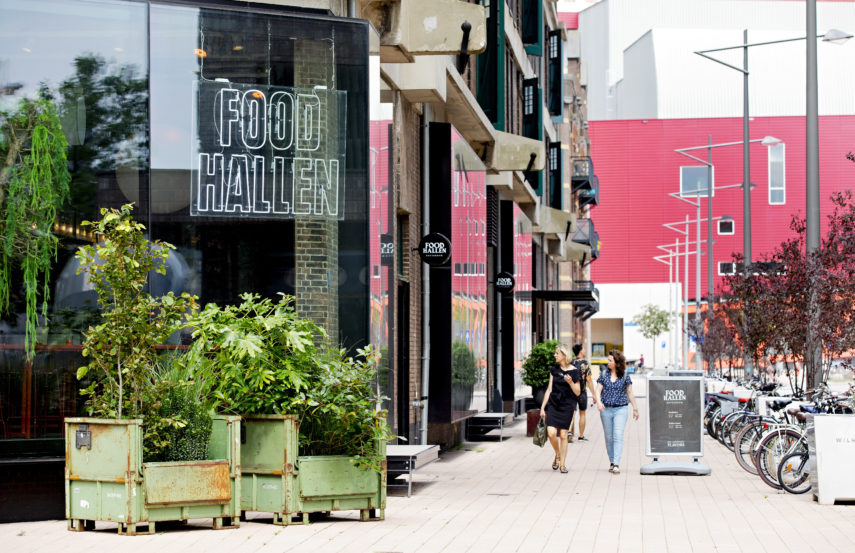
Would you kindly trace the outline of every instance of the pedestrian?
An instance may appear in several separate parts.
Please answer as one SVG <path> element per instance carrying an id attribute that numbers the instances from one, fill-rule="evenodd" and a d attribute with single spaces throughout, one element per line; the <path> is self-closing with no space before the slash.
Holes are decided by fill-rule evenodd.
<path id="1" fill-rule="evenodd" d="M 595 387 L 592 381 L 590 366 L 584 357 L 585 353 L 581 344 L 575 344 L 572 349 L 574 356 L 573 365 L 578 372 L 578 376 L 580 384 L 580 394 L 577 400 L 577 409 L 570 427 L 568 438 L 572 442 L 574 435 L 574 430 L 577 419 L 579 428 L 578 441 L 588 441 L 585 435 L 586 425 L 586 414 L 588 399 L 587 389 L 590 389 L 593 397 L 593 401 L 596 406 L 598 400 Z"/>
<path id="2" fill-rule="evenodd" d="M 556 348 L 554 355 L 556 363 L 551 367 L 549 383 L 545 393 L 541 409 L 541 417 L 545 418 L 548 437 L 556 455 L 551 468 L 565 474 L 569 471 L 565 467 L 566 452 L 568 441 L 568 432 L 576 406 L 577 398 L 580 393 L 580 385 L 578 379 L 574 379 L 574 368 L 571 363 L 572 355 L 570 348 L 564 344 L 560 344 Z"/>
<path id="3" fill-rule="evenodd" d="M 624 431 L 628 416 L 628 404 L 632 405 L 633 418 L 637 421 L 639 414 L 632 388 L 632 382 L 630 377 L 626 372 L 626 361 L 624 355 L 619 350 L 610 350 L 608 358 L 608 371 L 601 371 L 597 383 L 597 392 L 600 399 L 598 406 L 600 413 L 607 450 L 610 462 L 609 472 L 619 474 L 620 470 L 619 466 L 623 447 Z"/>

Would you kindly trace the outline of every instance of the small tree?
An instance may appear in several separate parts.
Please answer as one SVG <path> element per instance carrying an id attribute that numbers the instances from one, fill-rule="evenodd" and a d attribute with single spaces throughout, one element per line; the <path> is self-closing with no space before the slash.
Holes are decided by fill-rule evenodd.
<path id="1" fill-rule="evenodd" d="M 641 312 L 637 314 L 632 320 L 637 324 L 643 337 L 653 341 L 653 366 L 656 366 L 655 352 L 656 353 L 655 341 L 658 336 L 669 329 L 669 312 L 651 304 L 643 305 Z"/>
<path id="2" fill-rule="evenodd" d="M 196 298 L 185 293 L 177 298 L 172 292 L 160 298 L 150 297 L 145 288 L 151 271 L 165 275 L 170 245 L 158 242 L 152 243 L 143 237 L 144 226 L 131 218 L 132 205 L 128 204 L 119 210 L 101 208 L 102 220 L 95 222 L 84 221 L 82 225 L 92 227 L 102 241 L 96 245 L 83 247 L 76 253 L 81 265 L 80 271 L 86 273 L 96 292 L 103 319 L 101 323 L 89 328 L 85 335 L 83 354 L 90 362 L 76 372 L 79 380 L 90 374 L 92 382 L 81 392 L 88 397 L 89 414 L 111 418 L 144 417 L 158 397 L 150 397 L 154 389 L 151 385 L 157 359 L 156 346 L 165 344 L 169 336 L 181 327 L 189 310 L 196 307 Z"/>

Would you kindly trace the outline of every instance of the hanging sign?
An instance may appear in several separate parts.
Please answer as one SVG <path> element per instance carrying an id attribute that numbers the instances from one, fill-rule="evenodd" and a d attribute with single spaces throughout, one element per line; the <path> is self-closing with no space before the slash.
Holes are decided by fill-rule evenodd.
<path id="1" fill-rule="evenodd" d="M 381 266 L 392 266 L 394 262 L 394 245 L 391 234 L 386 233 L 380 235 L 380 262 Z"/>
<path id="2" fill-rule="evenodd" d="M 343 219 L 345 152 L 346 93 L 319 87 L 312 89 L 244 84 L 204 80 L 196 84 L 197 97 L 191 179 L 190 215 L 232 218 L 242 217 L 286 219 L 307 218 Z"/>
<path id="3" fill-rule="evenodd" d="M 423 262 L 433 266 L 445 265 L 449 262 L 451 255 L 451 246 L 450 241 L 447 237 L 440 233 L 431 233 L 422 238 L 418 249 L 419 255 Z"/>
<path id="4" fill-rule="evenodd" d="M 506 294 L 512 292 L 515 286 L 515 282 L 512 274 L 506 271 L 502 271 L 496 275 L 496 280 L 495 285 L 497 290 L 501 293 Z"/>

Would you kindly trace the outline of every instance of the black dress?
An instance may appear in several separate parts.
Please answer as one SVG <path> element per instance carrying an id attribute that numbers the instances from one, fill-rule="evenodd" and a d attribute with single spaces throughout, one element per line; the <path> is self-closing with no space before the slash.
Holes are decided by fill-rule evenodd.
<path id="1" fill-rule="evenodd" d="M 577 399 L 570 386 L 564 379 L 565 375 L 570 376 L 574 382 L 578 382 L 578 371 L 574 371 L 575 367 L 571 365 L 566 370 L 562 370 L 558 364 L 554 364 L 550 371 L 553 377 L 552 388 L 546 408 L 546 425 L 560 429 L 569 429 L 575 409 L 577 405 Z"/>

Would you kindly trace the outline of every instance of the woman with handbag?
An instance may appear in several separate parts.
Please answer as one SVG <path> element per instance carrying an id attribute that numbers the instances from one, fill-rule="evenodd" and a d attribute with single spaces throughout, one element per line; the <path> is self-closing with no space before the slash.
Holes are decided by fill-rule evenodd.
<path id="1" fill-rule="evenodd" d="M 608 371 L 601 371 L 596 383 L 597 393 L 600 399 L 598 406 L 600 413 L 607 450 L 610 462 L 609 473 L 620 474 L 619 464 L 621 459 L 624 437 L 624 431 L 628 417 L 628 404 L 632 404 L 633 418 L 637 421 L 639 414 L 632 389 L 632 382 L 630 377 L 626 372 L 626 363 L 624 355 L 619 350 L 610 350 L 608 358 Z"/>
<path id="2" fill-rule="evenodd" d="M 556 349 L 554 356 L 556 363 L 551 369 L 549 383 L 545 393 L 540 415 L 546 422 L 549 441 L 555 451 L 555 456 L 552 466 L 553 470 L 558 470 L 565 475 L 568 471 L 565 466 L 566 453 L 568 441 L 568 430 L 576 408 L 577 398 L 580 393 L 580 386 L 578 378 L 571 363 L 572 356 L 570 348 L 561 343 Z"/>

